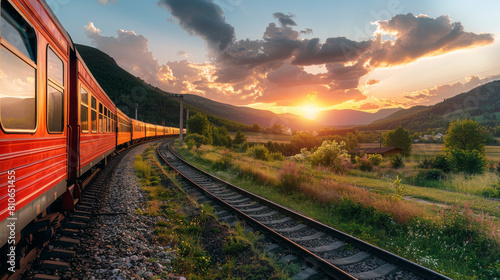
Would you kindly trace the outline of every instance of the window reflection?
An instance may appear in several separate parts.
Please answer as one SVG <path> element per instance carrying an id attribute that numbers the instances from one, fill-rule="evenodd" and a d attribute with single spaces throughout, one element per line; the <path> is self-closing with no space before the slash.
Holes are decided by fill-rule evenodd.
<path id="1" fill-rule="evenodd" d="M 35 69 L 2 46 L 0 50 L 0 119 L 5 130 L 31 130 L 35 129 L 36 123 L 36 88 L 35 77 L 36 71 Z"/>
<path id="2" fill-rule="evenodd" d="M 80 119 L 80 123 L 82 132 L 87 133 L 89 128 L 88 117 L 88 93 L 82 86 L 80 91 L 81 97 L 81 102 Z"/>
<path id="3" fill-rule="evenodd" d="M 63 62 L 54 52 L 52 49 L 48 48 L 47 54 L 48 68 L 48 77 L 53 80 L 57 82 L 61 85 L 64 86 L 63 69 L 64 69 Z"/>
<path id="4" fill-rule="evenodd" d="M 36 48 L 35 33 L 32 27 L 28 25 L 20 15 L 10 5 L 7 1 L 3 1 L 1 9 L 1 22 L 0 33 L 1 37 L 7 41 L 16 48 L 22 53 L 32 60 L 36 62 Z"/>
<path id="5" fill-rule="evenodd" d="M 48 130 L 51 132 L 62 132 L 63 130 L 64 119 L 63 118 L 63 93 L 59 90 L 51 86 L 48 86 L 47 99 L 47 115 L 48 121 L 47 119 Z"/>

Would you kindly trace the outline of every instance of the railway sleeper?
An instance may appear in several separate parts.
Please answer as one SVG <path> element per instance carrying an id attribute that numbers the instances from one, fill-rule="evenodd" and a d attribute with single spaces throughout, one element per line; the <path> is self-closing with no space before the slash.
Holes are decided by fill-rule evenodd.
<path id="1" fill-rule="evenodd" d="M 322 279 L 325 277 L 323 273 L 321 273 L 316 270 L 312 268 L 308 268 L 291 277 L 291 279 L 298 280 L 317 280 Z"/>
<path id="2" fill-rule="evenodd" d="M 330 244 L 316 247 L 306 247 L 307 250 L 316 254 L 321 253 L 338 250 L 339 249 L 344 246 L 345 246 L 345 243 L 340 241 L 336 241 Z"/>
<path id="3" fill-rule="evenodd" d="M 280 213 L 279 212 L 272 210 L 266 213 L 251 215 L 249 215 L 253 218 L 258 218 L 271 217 L 276 215 Z"/>
<path id="4" fill-rule="evenodd" d="M 322 237 L 326 235 L 326 233 L 322 232 L 318 232 L 316 233 L 308 236 L 293 238 L 288 238 L 291 240 L 295 242 L 299 242 L 308 241 L 314 240 Z"/>
<path id="5" fill-rule="evenodd" d="M 381 266 L 374 270 L 364 272 L 356 273 L 352 273 L 351 275 L 359 280 L 365 280 L 377 278 L 381 277 L 385 277 L 398 271 L 402 269 L 398 266 L 391 264 L 385 264 Z"/>

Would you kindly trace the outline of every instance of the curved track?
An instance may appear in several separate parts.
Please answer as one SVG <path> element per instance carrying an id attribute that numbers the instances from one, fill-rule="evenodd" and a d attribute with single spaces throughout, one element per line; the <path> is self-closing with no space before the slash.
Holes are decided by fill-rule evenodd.
<path id="1" fill-rule="evenodd" d="M 311 265 L 333 279 L 450 279 L 440 274 L 330 227 L 261 197 L 251 193 L 213 176 L 191 165 L 185 161 L 173 151 L 168 142 L 158 147 L 158 154 L 170 167 L 180 173 L 189 185 L 196 188 L 209 198 L 237 217 L 246 221 L 254 227 L 295 252 L 299 256 Z"/>

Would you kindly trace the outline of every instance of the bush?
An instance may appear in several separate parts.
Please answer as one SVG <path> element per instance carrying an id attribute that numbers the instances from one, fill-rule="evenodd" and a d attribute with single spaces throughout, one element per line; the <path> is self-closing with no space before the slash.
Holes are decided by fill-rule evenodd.
<path id="1" fill-rule="evenodd" d="M 284 161 L 285 159 L 285 157 L 279 152 L 273 152 L 275 153 L 270 153 L 269 155 L 270 159 L 278 161 Z"/>
<path id="2" fill-rule="evenodd" d="M 259 144 L 252 147 L 247 150 L 247 154 L 257 159 L 265 161 L 269 160 L 269 150 L 263 145 Z"/>
<path id="3" fill-rule="evenodd" d="M 416 176 L 417 180 L 437 181 L 437 180 L 442 179 L 446 176 L 444 172 L 442 170 L 438 169 L 431 169 L 427 170 L 420 170 L 417 174 Z"/>
<path id="4" fill-rule="evenodd" d="M 342 162 L 342 158 L 345 155 L 346 151 L 340 147 L 344 144 L 339 144 L 335 141 L 324 141 L 320 147 L 309 157 L 311 164 L 315 166 L 320 166 L 332 168 L 336 172 L 345 172 L 344 167 Z"/>
<path id="5" fill-rule="evenodd" d="M 278 173 L 279 187 L 284 191 L 290 193 L 298 190 L 301 183 L 303 183 L 307 178 L 306 174 L 303 172 L 304 166 L 297 163 L 293 161 L 287 161 L 282 167 Z"/>
<path id="6" fill-rule="evenodd" d="M 491 188 L 488 188 L 483 191 L 483 196 L 487 197 L 500 199 L 500 183 L 496 183 L 491 185 Z"/>
<path id="7" fill-rule="evenodd" d="M 367 155 L 362 156 L 364 157 L 357 157 L 356 162 L 357 160 L 357 167 L 362 171 L 371 171 L 373 167 L 373 165 L 369 159 Z"/>
<path id="8" fill-rule="evenodd" d="M 204 135 L 202 135 L 195 133 L 191 133 L 186 136 L 184 140 L 186 141 L 186 143 L 192 140 L 196 143 L 197 148 L 198 148 L 203 144 L 210 144 L 207 139 Z"/>
<path id="9" fill-rule="evenodd" d="M 373 155 L 369 155 L 368 158 L 369 162 L 374 166 L 379 166 L 382 161 L 383 158 L 382 155 L 378 154 L 371 154 Z"/>
<path id="10" fill-rule="evenodd" d="M 244 141 L 246 142 L 241 143 L 238 147 L 238 149 L 239 151 L 244 153 L 247 152 L 248 147 L 248 145 L 249 147 L 248 142 Z M 235 144 L 234 141 L 233 144 Z"/>
<path id="11" fill-rule="evenodd" d="M 432 156 L 426 157 L 419 163 L 418 167 L 428 169 L 437 169 L 441 170 L 446 173 L 449 173 L 451 170 L 449 159 L 446 155 L 442 154 L 440 154 L 433 157 Z"/>
<path id="12" fill-rule="evenodd" d="M 186 142 L 188 150 L 192 150 L 192 149 L 196 144 L 195 140 L 194 139 L 190 139 L 187 141 Z"/>
<path id="13" fill-rule="evenodd" d="M 222 152 L 222 156 L 219 160 L 215 161 L 212 165 L 213 168 L 217 170 L 225 170 L 231 167 L 232 159 L 232 155 L 230 151 L 228 150 L 226 150 Z"/>
<path id="14" fill-rule="evenodd" d="M 404 165 L 403 156 L 399 154 L 396 155 L 391 157 L 390 160 L 392 168 L 397 169 L 404 167 Z"/>
<path id="15" fill-rule="evenodd" d="M 457 149 L 449 151 L 450 164 L 454 171 L 459 172 L 463 172 L 469 174 L 483 174 L 487 166 L 488 162 L 485 157 L 480 151 L 474 150 L 469 151 L 467 150 L 462 150 Z"/>

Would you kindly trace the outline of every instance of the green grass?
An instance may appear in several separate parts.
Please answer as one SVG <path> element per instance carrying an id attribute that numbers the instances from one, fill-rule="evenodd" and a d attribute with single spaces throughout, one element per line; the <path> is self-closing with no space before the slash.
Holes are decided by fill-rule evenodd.
<path id="1" fill-rule="evenodd" d="M 271 180 L 273 174 L 277 174 L 284 163 L 259 161 L 236 152 L 232 156 L 232 168 L 217 170 L 211 168 L 210 161 L 220 159 L 222 151 L 214 148 L 202 146 L 201 151 L 191 152 L 181 150 L 184 157 L 189 161 L 223 179 L 248 190 L 371 243 L 403 256 L 456 279 L 472 279 L 474 274 L 479 279 L 492 279 L 500 276 L 500 266 L 496 263 L 500 257 L 498 241 L 492 241 L 485 230 L 493 225 L 484 224 L 492 220 L 481 214 L 488 212 L 496 219 L 500 214 L 499 202 L 454 191 L 403 185 L 404 200 L 391 203 L 387 198 L 393 196 L 394 191 L 391 187 L 396 175 L 403 175 L 414 167 L 407 167 L 399 171 L 389 170 L 383 164 L 373 172 L 362 172 L 356 169 L 346 175 L 337 175 L 327 170 L 306 169 L 306 173 L 310 174 L 309 184 L 302 184 L 299 192 L 284 192 L 278 187 L 279 181 Z M 391 222 L 399 208 L 402 213 L 401 223 Z M 465 190 L 472 187 L 476 177 L 460 188 Z M 422 208 L 424 215 L 416 218 L 406 212 L 422 213 Z M 241 172 L 241 166 L 254 166 L 247 172 Z M 341 191 L 340 196 L 331 195 L 332 190 Z M 484 184 L 495 179 L 484 177 Z M 447 208 L 456 205 L 453 211 Z M 320 203 L 318 196 L 325 200 Z M 457 176 L 456 183 L 461 180 Z M 404 219 L 405 215 L 411 219 Z"/>

